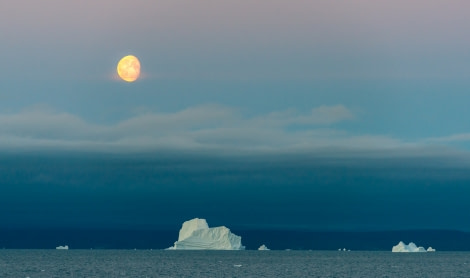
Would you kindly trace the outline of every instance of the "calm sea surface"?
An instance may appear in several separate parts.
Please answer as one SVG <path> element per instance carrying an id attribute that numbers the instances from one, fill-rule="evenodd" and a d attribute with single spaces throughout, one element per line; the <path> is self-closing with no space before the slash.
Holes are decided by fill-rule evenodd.
<path id="1" fill-rule="evenodd" d="M 150 250 L 0 250 L 0 277 L 155 277 L 470 277 L 470 252 L 403 253 L 375 252 L 305 251 L 174 251 Z"/>

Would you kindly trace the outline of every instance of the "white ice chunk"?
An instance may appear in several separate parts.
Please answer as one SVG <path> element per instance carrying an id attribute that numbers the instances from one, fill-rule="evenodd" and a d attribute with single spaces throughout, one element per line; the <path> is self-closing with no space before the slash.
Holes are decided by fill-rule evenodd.
<path id="1" fill-rule="evenodd" d="M 67 245 L 63 246 L 57 246 L 56 249 L 59 250 L 68 250 L 69 248 L 69 246 Z"/>
<path id="2" fill-rule="evenodd" d="M 422 247 L 417 247 L 415 243 L 411 242 L 407 245 L 400 241 L 397 245 L 392 247 L 392 252 L 426 252 L 426 250 Z"/>
<path id="3" fill-rule="evenodd" d="M 427 247 L 429 248 L 425 251 L 430 252 L 434 252 L 437 250 L 432 248 L 433 247 Z"/>
<path id="4" fill-rule="evenodd" d="M 267 246 L 263 244 L 264 245 L 261 245 L 258 249 L 258 250 L 262 251 L 266 251 L 271 249 L 267 248 Z"/>

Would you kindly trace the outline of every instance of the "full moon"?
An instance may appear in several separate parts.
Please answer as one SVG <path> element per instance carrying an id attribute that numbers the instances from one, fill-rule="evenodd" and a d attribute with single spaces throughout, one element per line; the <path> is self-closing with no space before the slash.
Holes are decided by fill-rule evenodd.
<path id="1" fill-rule="evenodd" d="M 127 56 L 123 57 L 118 63 L 117 68 L 117 72 L 121 79 L 128 82 L 132 82 L 138 79 L 138 78 L 140 74 L 140 63 L 136 56 L 130 55 Z"/>

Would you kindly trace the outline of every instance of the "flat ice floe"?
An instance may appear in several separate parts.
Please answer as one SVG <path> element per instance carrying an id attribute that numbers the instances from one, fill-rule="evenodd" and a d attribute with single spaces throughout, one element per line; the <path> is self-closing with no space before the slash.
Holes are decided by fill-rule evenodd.
<path id="1" fill-rule="evenodd" d="M 167 250 L 244 250 L 245 248 L 241 243 L 241 237 L 234 234 L 225 226 L 210 228 L 209 227 L 205 219 L 193 218 L 195 219 L 189 220 L 184 222 L 181 229 L 180 229 L 178 241 L 176 241 L 172 247 L 167 248 Z"/>
<path id="2" fill-rule="evenodd" d="M 69 248 L 69 246 L 67 245 L 63 246 L 58 246 L 57 245 L 56 250 L 68 250 Z"/>

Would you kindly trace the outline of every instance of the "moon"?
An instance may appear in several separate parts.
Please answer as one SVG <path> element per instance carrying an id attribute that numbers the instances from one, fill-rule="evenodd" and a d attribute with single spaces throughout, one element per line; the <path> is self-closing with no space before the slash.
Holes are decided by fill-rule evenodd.
<path id="1" fill-rule="evenodd" d="M 137 57 L 136 57 L 132 55 L 129 55 L 124 57 L 118 62 L 117 67 L 117 72 L 120 78 L 125 81 L 128 82 L 133 82 L 139 78 L 140 72 L 140 63 Z"/>

